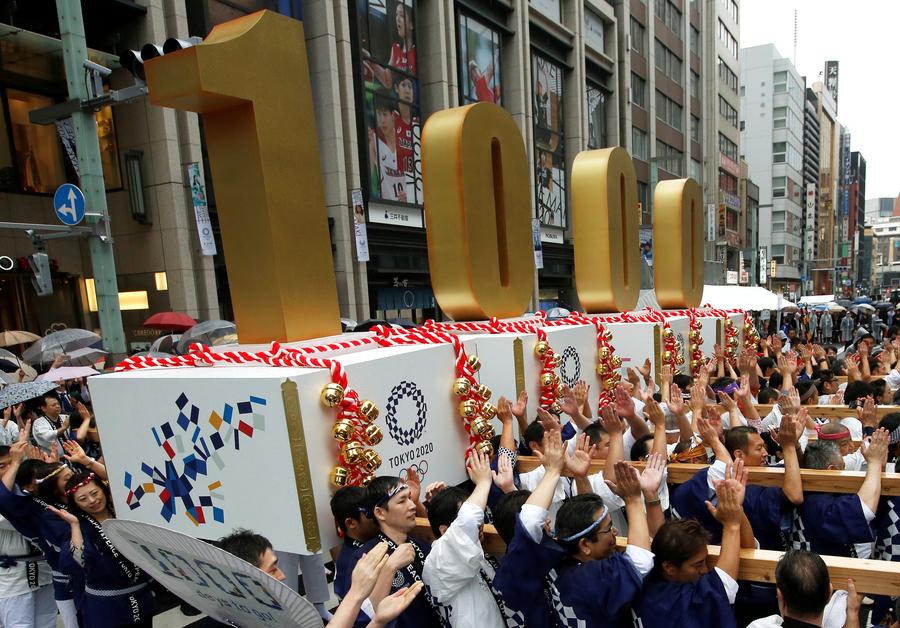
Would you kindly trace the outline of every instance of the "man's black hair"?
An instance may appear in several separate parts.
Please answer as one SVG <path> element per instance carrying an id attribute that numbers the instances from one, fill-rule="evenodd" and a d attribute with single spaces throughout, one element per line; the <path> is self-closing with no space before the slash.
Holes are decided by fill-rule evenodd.
<path id="1" fill-rule="evenodd" d="M 826 565 L 818 554 L 805 550 L 788 550 L 778 562 L 775 569 L 776 586 L 781 591 L 787 616 L 814 617 L 822 614 L 831 596 L 830 579 Z"/>
<path id="2" fill-rule="evenodd" d="M 37 473 L 39 468 L 46 463 L 37 459 L 27 459 L 22 462 L 17 472 L 15 480 L 16 484 L 20 487 L 25 487 L 35 482 L 37 478 Z"/>
<path id="3" fill-rule="evenodd" d="M 776 367 L 776 363 L 775 360 L 769 357 L 762 357 L 757 360 L 757 364 L 763 373 L 765 373 L 767 369 Z"/>
<path id="4" fill-rule="evenodd" d="M 683 392 L 689 390 L 692 384 L 692 377 L 680 373 L 673 376 L 673 384 L 678 386 Z"/>
<path id="5" fill-rule="evenodd" d="M 365 502 L 366 509 L 371 513 L 376 506 L 386 507 L 385 498 L 392 489 L 399 484 L 403 483 L 402 478 L 395 476 L 376 476 L 370 483 L 366 489 Z"/>
<path id="6" fill-rule="evenodd" d="M 725 431 L 724 444 L 729 453 L 734 457 L 734 452 L 740 449 L 745 453 L 750 439 L 750 435 L 759 433 L 756 428 L 747 426 L 737 426 Z"/>
<path id="7" fill-rule="evenodd" d="M 650 453 L 650 448 L 652 444 L 653 436 L 652 434 L 646 434 L 636 440 L 632 446 L 630 454 L 630 461 L 637 461 L 641 460 Z"/>
<path id="8" fill-rule="evenodd" d="M 543 441 L 544 431 L 543 425 L 537 420 L 535 420 L 526 427 L 523 436 L 526 445 L 530 448 L 533 441 L 539 444 Z"/>
<path id="9" fill-rule="evenodd" d="M 229 535 L 220 539 L 217 544 L 220 548 L 241 559 L 259 568 L 263 554 L 272 547 L 271 543 L 266 538 L 247 529 L 236 529 Z"/>
<path id="10" fill-rule="evenodd" d="M 513 538 L 518 514 L 521 510 L 524 504 L 531 495 L 531 491 L 525 490 L 517 490 L 506 494 L 492 507 L 493 521 L 495 528 L 500 536 L 508 546 Z"/>
<path id="11" fill-rule="evenodd" d="M 10 455 L 10 446 L 2 445 L 0 445 L 0 458 L 6 457 Z"/>
<path id="12" fill-rule="evenodd" d="M 584 433 L 588 435 L 590 445 L 599 445 L 603 435 L 608 433 L 600 422 L 592 423 L 584 429 Z"/>
<path id="13" fill-rule="evenodd" d="M 443 489 L 432 497 L 428 505 L 428 517 L 431 528 L 436 538 L 441 536 L 440 525 L 449 526 L 455 521 L 459 509 L 462 503 L 469 497 L 469 493 L 460 487 L 454 486 Z"/>
<path id="14" fill-rule="evenodd" d="M 864 399 L 869 396 L 874 396 L 874 388 L 869 382 L 859 381 L 849 382 L 844 392 L 844 403 L 848 405 L 853 401 L 860 399 Z"/>
<path id="15" fill-rule="evenodd" d="M 772 404 L 776 403 L 780 395 L 779 391 L 775 388 L 767 387 L 760 390 L 757 396 L 758 402 L 761 404 Z"/>
<path id="16" fill-rule="evenodd" d="M 783 383 L 783 377 L 780 372 L 776 370 L 776 371 L 771 374 L 768 380 L 768 386 L 772 388 L 780 389 Z"/>
<path id="17" fill-rule="evenodd" d="M 580 539 L 586 539 L 590 541 L 595 541 L 599 533 L 599 527 L 594 528 L 591 532 L 570 541 L 561 540 L 580 533 L 595 523 L 597 512 L 605 507 L 601 497 L 591 492 L 566 499 L 561 506 L 556 516 L 556 526 L 557 542 L 567 549 L 570 554 L 578 553 L 578 547 Z"/>
<path id="18" fill-rule="evenodd" d="M 338 489 L 332 497 L 330 503 L 331 510 L 337 526 L 342 532 L 346 533 L 346 519 L 351 519 L 358 520 L 364 515 L 366 507 L 366 489 L 356 486 L 349 486 Z"/>

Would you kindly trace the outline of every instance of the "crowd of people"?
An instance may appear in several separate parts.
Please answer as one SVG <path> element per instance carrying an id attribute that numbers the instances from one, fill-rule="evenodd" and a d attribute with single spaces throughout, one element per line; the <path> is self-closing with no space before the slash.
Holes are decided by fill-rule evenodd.
<path id="1" fill-rule="evenodd" d="M 900 452 L 900 413 L 878 413 L 876 407 L 896 404 L 894 389 L 900 388 L 900 328 L 886 330 L 881 344 L 865 329 L 845 347 L 813 344 L 807 330 L 786 328 L 733 357 L 719 346 L 693 378 L 664 367 L 654 379 L 648 359 L 613 390 L 613 402 L 594 413 L 585 381 L 564 389 L 559 416 L 542 409 L 529 417 L 527 394 L 497 402 L 501 430 L 494 440 L 492 457 L 473 452 L 465 462 L 469 481 L 455 486 L 434 483 L 423 487 L 416 473 L 375 477 L 367 487 L 346 487 L 336 490 L 330 504 L 342 543 L 335 556 L 333 591 L 342 602 L 332 613 L 323 608 L 329 596 L 311 597 L 328 626 L 467 627 L 535 626 L 748 627 L 860 626 L 861 600 L 851 580 L 846 590 L 834 590 L 822 555 L 900 561 L 900 499 L 881 496 L 882 472 L 893 472 Z M 3 409 L 0 434 L 0 626 L 55 626 L 58 615 L 66 627 L 151 626 L 159 587 L 106 537 L 102 523 L 116 515 L 84 381 L 73 381 L 31 401 Z M 216 544 L 278 580 L 298 574 L 258 531 L 238 530 Z M 805 491 L 802 469 L 864 471 L 865 477 L 856 494 Z M 774 585 L 740 580 L 741 548 L 784 551 L 775 571 Z M 896 598 L 873 596 L 866 603 L 875 624 L 899 628 Z M 749 469 L 767 464 L 784 468 L 780 487 L 762 487 L 747 481 Z M 813 419 L 806 408 L 823 405 L 846 407 L 844 419 Z M 484 550 L 483 529 L 490 522 L 506 548 L 499 556 Z M 684 484 L 669 483 L 671 465 L 703 464 Z M 709 544 L 720 546 L 715 561 L 708 554 Z M 430 530 L 422 530 L 419 518 L 427 518 Z"/>

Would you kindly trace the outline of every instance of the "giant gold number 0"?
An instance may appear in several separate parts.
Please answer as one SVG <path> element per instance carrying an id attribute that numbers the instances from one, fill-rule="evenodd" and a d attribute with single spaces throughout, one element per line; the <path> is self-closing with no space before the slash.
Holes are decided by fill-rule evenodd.
<path id="1" fill-rule="evenodd" d="M 422 144 L 423 183 L 430 271 L 434 292 L 442 308 L 456 320 L 480 320 L 495 316 L 499 318 L 519 316 L 527 307 L 531 296 L 534 270 L 531 235 L 527 164 L 522 136 L 509 113 L 494 104 L 479 103 L 434 113 L 425 125 Z"/>
<path id="2" fill-rule="evenodd" d="M 653 228 L 655 252 L 654 279 L 657 300 L 662 309 L 692 307 L 700 305 L 703 289 L 703 230 L 702 193 L 696 181 L 691 179 L 660 181 L 654 192 L 654 207 Z"/>

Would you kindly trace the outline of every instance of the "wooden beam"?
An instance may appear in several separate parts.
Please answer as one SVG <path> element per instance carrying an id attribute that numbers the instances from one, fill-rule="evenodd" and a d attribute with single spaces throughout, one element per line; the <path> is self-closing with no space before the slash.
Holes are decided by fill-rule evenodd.
<path id="1" fill-rule="evenodd" d="M 900 563 L 888 561 L 856 559 L 830 556 L 822 556 L 835 588 L 846 589 L 847 578 L 853 578 L 858 592 L 869 594 L 895 595 L 900 588 Z M 738 579 L 773 584 L 775 567 L 784 552 L 763 550 L 746 550 L 741 550 L 741 559 Z M 506 546 L 493 526 L 486 524 L 483 529 L 483 546 L 486 552 L 493 555 L 502 555 L 506 550 Z M 427 518 L 417 518 L 417 526 L 413 536 L 432 541 L 433 535 Z M 711 567 L 718 561 L 720 546 L 708 546 L 709 555 L 708 562 Z M 617 537 L 617 547 L 620 551 L 625 549 L 628 540 L 624 537 Z"/>
<path id="2" fill-rule="evenodd" d="M 842 493 L 852 494 L 858 491 L 865 476 L 865 472 L 849 471 L 823 471 L 807 469 L 801 469 L 801 473 L 804 491 L 813 492 Z M 751 484 L 769 487 L 783 486 L 784 470 L 778 467 L 748 467 L 748 480 Z M 696 464 L 674 463 L 668 465 L 668 484 L 681 484 L 687 482 L 699 471 L 709 465 Z M 900 496 L 900 473 L 882 473 L 882 496 Z M 530 456 L 518 456 L 518 469 L 520 473 L 532 470 L 541 466 L 537 458 Z M 594 460 L 591 464 L 590 473 L 596 473 L 603 470 L 605 460 Z M 643 462 L 632 462 L 638 468 L 643 468 Z"/>
<path id="3" fill-rule="evenodd" d="M 841 419 L 856 416 L 856 411 L 845 406 L 817 405 L 804 406 L 811 417 L 816 418 Z M 900 412 L 900 406 L 886 405 L 888 406 L 875 406 L 875 412 L 879 420 L 883 418 L 887 415 L 894 412 Z M 765 417 L 772 411 L 773 405 L 769 404 L 759 404 L 755 406 L 761 418 Z"/>

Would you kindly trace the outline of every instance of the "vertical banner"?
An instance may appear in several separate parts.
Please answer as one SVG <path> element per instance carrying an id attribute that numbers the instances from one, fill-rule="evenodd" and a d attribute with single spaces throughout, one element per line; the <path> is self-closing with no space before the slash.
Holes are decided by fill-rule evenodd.
<path id="1" fill-rule="evenodd" d="M 360 262 L 369 262 L 369 249 L 368 245 L 366 224 L 362 190 L 357 188 L 351 191 L 351 195 L 357 253 L 357 260 Z"/>
<path id="2" fill-rule="evenodd" d="M 761 285 L 765 285 L 768 271 L 767 260 L 767 247 L 760 247 L 759 252 L 759 258 L 760 262 L 759 271 L 759 282 Z"/>
<path id="3" fill-rule="evenodd" d="M 831 94 L 835 102 L 835 108 L 837 112 L 838 96 L 838 86 L 839 62 L 835 60 L 825 62 L 825 84 L 826 88 Z"/>
<path id="4" fill-rule="evenodd" d="M 543 268 L 543 262 L 542 247 L 540 223 L 540 219 L 532 219 L 532 232 L 534 255 L 535 266 L 538 270 Z"/>
<path id="5" fill-rule="evenodd" d="M 813 181 L 806 185 L 806 230 L 804 234 L 804 238 L 805 258 L 809 264 L 808 276 L 811 276 L 812 270 L 812 263 L 815 256 L 814 253 L 816 233 L 816 185 Z"/>
<path id="6" fill-rule="evenodd" d="M 716 241 L 716 216 L 715 212 L 716 206 L 715 204 L 707 204 L 707 241 L 712 242 Z"/>
<path id="7" fill-rule="evenodd" d="M 203 172 L 198 162 L 188 164 L 187 173 L 190 184 L 192 200 L 201 248 L 203 255 L 208 256 L 216 255 L 217 251 L 209 215 Z"/>
<path id="8" fill-rule="evenodd" d="M 73 123 L 71 117 L 55 121 L 58 134 L 76 174 L 80 178 L 80 172 L 78 159 L 76 149 L 76 141 Z"/>

